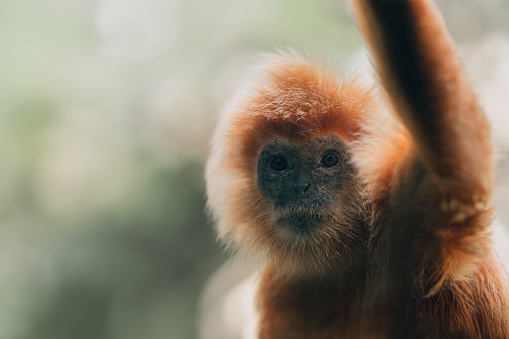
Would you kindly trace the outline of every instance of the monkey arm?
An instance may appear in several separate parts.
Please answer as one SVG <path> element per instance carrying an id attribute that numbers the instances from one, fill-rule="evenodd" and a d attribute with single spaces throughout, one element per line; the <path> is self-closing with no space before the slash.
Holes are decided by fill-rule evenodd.
<path id="1" fill-rule="evenodd" d="M 476 96 L 470 85 L 445 24 L 436 6 L 430 0 L 353 0 L 357 20 L 371 50 L 376 68 L 394 111 L 412 135 L 413 151 L 406 159 L 418 167 L 422 164 L 430 183 L 430 191 L 418 198 L 424 191 L 419 188 L 418 179 L 403 180 L 403 196 L 397 199 L 396 210 L 413 210 L 416 205 L 425 206 L 419 222 L 427 240 L 417 241 L 414 247 L 422 261 L 418 265 L 422 270 L 422 279 L 431 278 L 434 286 L 429 293 L 433 295 L 444 285 L 451 285 L 484 275 L 478 268 L 484 265 L 496 267 L 489 244 L 489 226 L 491 222 L 490 200 L 493 188 L 493 159 L 488 122 L 477 102 Z M 395 228 L 394 234 L 398 234 L 408 218 L 403 218 Z M 405 201 L 410 201 L 406 208 Z"/>
<path id="2" fill-rule="evenodd" d="M 428 168 L 435 186 L 446 196 L 459 202 L 479 208 L 486 204 L 491 192 L 493 163 L 489 129 L 485 116 L 479 107 L 474 93 L 462 68 L 461 62 L 441 16 L 438 10 L 432 2 L 427 0 L 353 0 L 358 22 L 372 52 L 375 64 L 392 105 L 411 133 L 419 157 Z M 441 204 L 447 209 L 451 199 Z"/>

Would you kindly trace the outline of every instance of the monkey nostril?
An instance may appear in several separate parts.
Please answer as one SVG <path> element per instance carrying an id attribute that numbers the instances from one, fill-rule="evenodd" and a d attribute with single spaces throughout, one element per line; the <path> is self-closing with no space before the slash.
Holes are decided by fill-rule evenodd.
<path id="1" fill-rule="evenodd" d="M 310 184 L 308 183 L 299 183 L 294 185 L 294 189 L 296 193 L 305 193 L 309 190 Z"/>

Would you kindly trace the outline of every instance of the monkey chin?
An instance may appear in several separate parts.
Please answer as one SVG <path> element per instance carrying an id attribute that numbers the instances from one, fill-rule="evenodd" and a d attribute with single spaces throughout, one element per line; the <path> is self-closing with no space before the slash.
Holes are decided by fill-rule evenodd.
<path id="1" fill-rule="evenodd" d="M 278 224 L 285 230 L 291 232 L 296 235 L 304 235 L 316 231 L 323 223 L 327 221 L 326 216 L 316 213 L 301 213 L 297 214 L 291 214 L 284 217 L 279 220 Z"/>
<path id="2" fill-rule="evenodd" d="M 363 241 L 359 231 L 359 224 L 338 220 L 332 216 L 323 214 L 306 212 L 287 214 L 274 223 L 270 248 L 268 252 L 267 268 L 272 272 L 274 278 L 296 281 L 337 278 L 348 276 L 351 272 L 360 268 L 364 263 L 363 259 L 367 242 Z"/>

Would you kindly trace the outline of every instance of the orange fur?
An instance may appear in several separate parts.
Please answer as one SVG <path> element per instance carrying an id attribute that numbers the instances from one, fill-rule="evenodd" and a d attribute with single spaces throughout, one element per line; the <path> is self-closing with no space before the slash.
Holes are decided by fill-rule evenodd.
<path id="1" fill-rule="evenodd" d="M 319 135 L 331 133 L 336 134 L 352 142 L 365 133 L 365 120 L 369 119 L 370 112 L 377 109 L 372 91 L 353 79 L 341 83 L 330 71 L 313 63 L 309 63 L 294 55 L 273 56 L 272 61 L 256 69 L 266 75 L 262 82 L 251 86 L 249 95 L 236 104 L 228 115 L 223 119 L 213 142 L 213 151 L 207 167 L 209 204 L 217 221 L 219 238 L 251 257 L 260 256 L 262 261 L 280 260 L 282 248 L 273 245 L 274 239 L 269 233 L 277 231 L 268 227 L 272 220 L 271 210 L 266 206 L 259 195 L 253 170 L 256 166 L 257 157 L 263 145 L 272 138 L 280 137 L 297 142 L 308 140 Z M 306 271 L 311 267 L 302 267 L 301 262 L 292 264 L 290 259 L 291 270 Z M 360 200 L 359 193 L 351 191 L 350 200 Z M 350 211 L 344 210 L 337 213 L 348 220 Z M 315 267 L 322 270 L 326 267 Z"/>
<path id="2" fill-rule="evenodd" d="M 492 215 L 490 202 L 494 181 L 489 127 L 465 75 L 452 42 L 436 8 L 428 0 L 355 0 L 354 5 L 361 29 L 371 49 L 385 95 L 364 86 L 356 79 L 339 80 L 336 74 L 317 64 L 289 54 L 275 55 L 256 69 L 263 77 L 253 84 L 223 118 L 215 135 L 207 168 L 208 206 L 215 220 L 219 238 L 242 255 L 259 260 L 265 267 L 260 280 L 258 305 L 261 313 L 260 338 L 509 338 L 509 310 L 508 279 L 490 243 Z M 335 211 L 322 208 L 319 212 L 329 217 L 329 223 L 307 237 L 288 235 L 277 223 L 277 212 L 258 192 L 256 171 L 258 155 L 268 141 L 280 138 L 299 145 L 324 134 L 333 134 L 342 138 L 351 150 L 356 176 L 337 196 L 338 207 Z"/>

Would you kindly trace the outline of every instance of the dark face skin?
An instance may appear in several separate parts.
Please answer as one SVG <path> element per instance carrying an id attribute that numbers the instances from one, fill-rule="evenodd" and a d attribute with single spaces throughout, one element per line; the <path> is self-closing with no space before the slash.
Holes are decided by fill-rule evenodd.
<path id="1" fill-rule="evenodd" d="M 331 213 L 326 211 L 337 211 L 339 201 L 338 197 L 346 186 L 351 183 L 355 170 L 351 162 L 351 151 L 348 145 L 339 137 L 335 135 L 323 135 L 302 144 L 291 143 L 284 139 L 276 139 L 268 142 L 264 147 L 259 155 L 257 169 L 257 185 L 262 196 L 273 205 L 274 211 L 282 216 L 277 223 L 288 226 L 296 230 L 304 231 L 318 224 L 331 217 Z"/>

